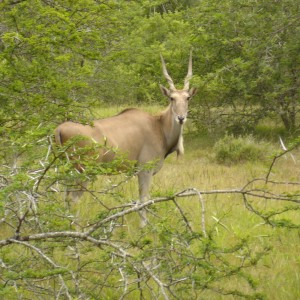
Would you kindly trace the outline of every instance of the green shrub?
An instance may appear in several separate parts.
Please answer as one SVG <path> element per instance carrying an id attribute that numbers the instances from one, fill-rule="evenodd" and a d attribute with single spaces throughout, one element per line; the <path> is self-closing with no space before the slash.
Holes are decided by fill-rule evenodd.
<path id="1" fill-rule="evenodd" d="M 215 154 L 215 158 L 218 163 L 225 164 L 240 163 L 248 161 L 264 160 L 270 151 L 269 145 L 267 143 L 259 142 L 252 137 L 254 136 L 237 137 L 230 135 L 226 135 L 216 143 L 214 147 Z"/>

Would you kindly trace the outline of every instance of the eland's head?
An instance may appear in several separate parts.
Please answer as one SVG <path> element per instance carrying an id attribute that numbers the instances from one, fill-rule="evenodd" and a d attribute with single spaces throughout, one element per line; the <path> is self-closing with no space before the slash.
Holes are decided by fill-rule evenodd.
<path id="1" fill-rule="evenodd" d="M 168 97 L 171 103 L 171 107 L 174 118 L 177 123 L 182 124 L 186 122 L 188 111 L 188 104 L 190 99 L 195 95 L 197 90 L 194 88 L 189 89 L 189 82 L 192 77 L 192 53 L 190 53 L 189 63 L 188 68 L 188 72 L 185 78 L 184 83 L 184 87 L 180 90 L 176 88 L 174 84 L 172 79 L 168 73 L 162 54 L 161 59 L 162 63 L 163 73 L 169 84 L 169 89 L 161 85 L 160 86 L 162 93 L 167 97 Z"/>

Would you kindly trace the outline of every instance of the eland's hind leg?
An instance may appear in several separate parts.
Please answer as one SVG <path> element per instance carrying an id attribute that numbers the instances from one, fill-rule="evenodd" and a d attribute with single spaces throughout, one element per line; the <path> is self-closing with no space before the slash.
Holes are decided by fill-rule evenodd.
<path id="1" fill-rule="evenodd" d="M 78 201 L 86 190 L 87 184 L 87 182 L 78 182 L 78 187 L 69 189 L 69 188 L 66 189 L 65 200 L 69 202 L 70 201 L 77 203 L 75 202 L 79 202 Z"/>
<path id="2" fill-rule="evenodd" d="M 65 202 L 66 202 L 68 206 L 70 206 L 70 202 L 77 203 L 78 201 L 86 190 L 87 184 L 89 183 L 85 182 L 78 182 L 77 185 L 77 187 L 73 188 L 66 188 L 65 197 Z"/>
<path id="3" fill-rule="evenodd" d="M 79 200 L 87 189 L 86 189 L 88 182 L 78 182 L 76 187 L 72 189 L 66 190 L 65 201 L 71 216 L 73 215 L 73 217 L 70 225 L 73 230 L 74 227 L 76 231 L 81 231 L 82 227 L 80 223 L 80 205 L 77 204 Z"/>
<path id="4" fill-rule="evenodd" d="M 71 191 L 70 194 L 71 197 L 74 202 L 77 203 L 80 198 L 81 198 L 83 194 L 87 189 L 86 190 L 87 184 L 87 182 L 81 182 L 77 184 L 79 185 L 78 186 L 77 190 Z"/>

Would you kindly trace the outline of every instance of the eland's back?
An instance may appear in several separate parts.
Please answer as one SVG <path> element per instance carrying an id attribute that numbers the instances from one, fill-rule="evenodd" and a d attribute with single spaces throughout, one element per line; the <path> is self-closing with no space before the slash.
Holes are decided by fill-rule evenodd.
<path id="1" fill-rule="evenodd" d="M 77 136 L 85 138 L 81 141 L 76 142 L 76 145 L 83 147 L 89 144 L 97 143 L 104 148 L 102 153 L 99 157 L 99 161 L 108 161 L 113 159 L 115 153 L 120 153 L 130 160 L 133 160 L 139 163 L 144 163 L 164 157 L 167 150 L 166 143 L 159 117 L 153 116 L 147 113 L 137 109 L 127 109 L 119 114 L 111 117 L 94 121 L 92 126 L 71 122 L 65 122 L 58 126 L 56 130 L 56 142 L 62 145 L 67 141 Z"/>

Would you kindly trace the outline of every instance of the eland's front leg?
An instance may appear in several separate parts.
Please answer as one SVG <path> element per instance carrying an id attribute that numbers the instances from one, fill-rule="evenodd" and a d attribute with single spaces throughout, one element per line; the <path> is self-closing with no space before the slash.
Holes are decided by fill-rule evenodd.
<path id="1" fill-rule="evenodd" d="M 153 175 L 151 171 L 145 172 L 147 171 L 143 171 L 138 174 L 139 190 L 140 202 L 143 203 L 144 203 L 149 200 L 149 192 L 151 181 L 151 179 Z M 142 209 L 139 213 L 141 218 L 141 227 L 144 227 L 148 222 L 147 216 L 146 213 L 146 209 Z"/>

